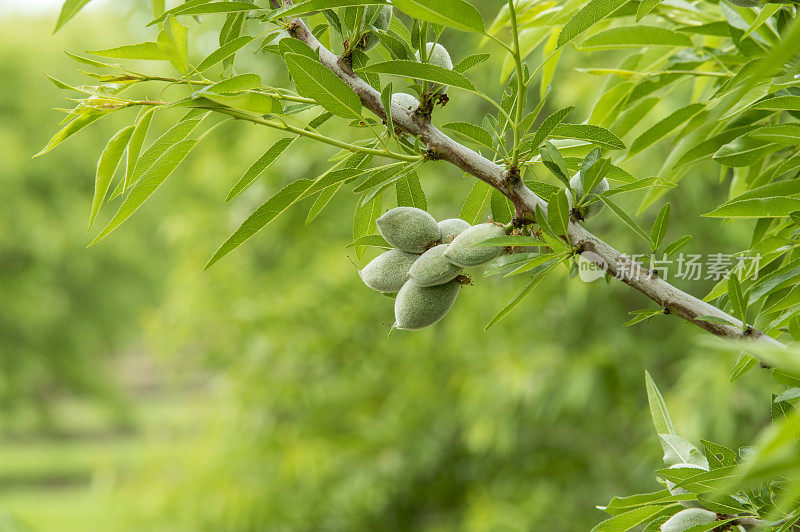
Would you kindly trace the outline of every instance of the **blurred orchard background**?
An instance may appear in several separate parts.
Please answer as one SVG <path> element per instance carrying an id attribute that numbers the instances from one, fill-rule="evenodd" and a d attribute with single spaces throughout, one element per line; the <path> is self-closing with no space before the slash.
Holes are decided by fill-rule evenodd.
<path id="1" fill-rule="evenodd" d="M 696 443 L 699 435 L 736 448 L 769 421 L 763 390 L 777 386 L 757 370 L 729 385 L 730 359 L 696 346 L 703 333 L 669 317 L 623 329 L 629 311 L 649 307 L 644 297 L 619 285 L 568 279 L 566 269 L 546 282 L 513 313 L 485 334 L 485 325 L 525 281 L 474 276 L 475 286 L 464 288 L 452 312 L 435 328 L 387 336 L 393 303 L 362 285 L 351 262 L 351 213 L 356 197 L 340 197 L 308 228 L 304 209 L 296 207 L 209 271 L 201 270 L 214 249 L 263 199 L 292 179 L 318 175 L 332 151 L 300 141 L 244 195 L 225 205 L 226 191 L 277 137 L 275 131 L 229 122 L 207 139 L 133 219 L 103 243 L 88 249 L 87 225 L 96 160 L 108 136 L 124 125 L 115 114 L 76 136 L 44 158 L 30 159 L 54 133 L 65 98 L 41 73 L 84 84 L 65 53 L 154 39 L 148 1 L 99 0 L 53 37 L 60 1 L 1 0 L 0 9 L 0 439 L 0 527 L 1 531 L 498 530 L 587 530 L 604 516 L 596 508 L 615 494 L 657 490 L 652 473 L 662 455 L 649 419 L 643 376 L 647 368 L 661 388 L 679 432 Z M 750 238 L 747 224 L 727 225 L 697 216 L 726 199 L 717 170 L 699 165 L 686 177 L 673 201 L 670 240 L 691 232 L 687 253 L 733 253 Z M 587 104 L 607 80 L 575 68 L 612 65 L 613 53 L 563 54 L 546 113 L 574 103 L 574 122 L 589 116 Z M 439 219 L 456 216 L 472 181 L 445 165 L 428 164 L 421 176 L 432 214 Z M 647 252 L 607 211 L 590 223 L 594 231 L 627 252 Z M 285 68 L 276 56 L 244 53 L 240 57 L 268 83 L 287 83 Z M 458 93 L 439 116 L 441 122 L 477 118 L 486 111 L 480 102 Z M 456 61 L 479 45 L 471 36 L 446 32 L 443 39 Z M 500 53 L 471 76 L 484 87 L 499 87 Z M 653 150 L 624 166 L 637 177 L 649 176 L 660 163 Z M 700 296 L 713 285 L 711 281 L 677 282 Z M 208 31 L 206 49 L 191 51 L 196 60 L 214 49 L 216 36 Z M 491 21 L 498 1 L 474 1 Z M 686 99 L 690 87 L 682 87 L 667 98 Z M 189 29 L 202 34 L 202 20 Z"/>

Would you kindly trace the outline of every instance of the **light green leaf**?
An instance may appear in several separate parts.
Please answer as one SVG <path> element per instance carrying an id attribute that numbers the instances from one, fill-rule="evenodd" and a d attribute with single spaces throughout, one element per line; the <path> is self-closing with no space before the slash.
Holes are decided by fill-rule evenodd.
<path id="1" fill-rule="evenodd" d="M 53 33 L 57 32 L 61 28 L 83 8 L 90 0 L 66 0 L 63 4 L 55 27 Z"/>
<path id="2" fill-rule="evenodd" d="M 321 191 L 310 209 L 305 222 L 307 226 L 319 215 L 324 208 L 343 185 L 343 183 L 339 183 L 339 184 L 328 187 Z"/>
<path id="3" fill-rule="evenodd" d="M 279 156 L 286 150 L 296 137 L 290 138 L 283 138 L 274 143 L 258 160 L 254 162 L 232 188 L 226 198 L 226 202 L 236 197 L 249 187 L 266 169 L 270 167 Z"/>
<path id="4" fill-rule="evenodd" d="M 415 207 L 422 210 L 427 210 L 427 199 L 422 188 L 418 177 L 415 172 L 411 172 L 395 182 L 397 206 L 408 206 Z"/>
<path id="5" fill-rule="evenodd" d="M 483 181 L 477 180 L 473 185 L 465 200 L 460 212 L 459 217 L 473 225 L 481 221 L 488 205 L 490 198 L 492 187 Z"/>
<path id="6" fill-rule="evenodd" d="M 793 110 L 795 111 L 800 110 L 800 96 L 777 96 L 777 97 L 761 100 L 756 102 L 749 107 L 752 109 L 781 110 Z M 773 4 L 777 6 L 779 4 Z"/>
<path id="7" fill-rule="evenodd" d="M 234 93 L 259 88 L 261 84 L 261 77 L 253 73 L 245 73 L 229 77 L 218 82 L 203 89 L 204 92 L 212 92 L 217 94 Z"/>
<path id="8" fill-rule="evenodd" d="M 89 220 L 89 227 L 90 229 L 99 209 L 107 194 L 110 187 L 111 181 L 133 132 L 135 126 L 131 125 L 119 131 L 109 140 L 98 161 L 95 179 L 95 185 L 94 192 Z"/>
<path id="9" fill-rule="evenodd" d="M 93 123 L 107 113 L 98 113 L 96 114 L 84 114 L 78 116 L 69 122 L 53 136 L 44 148 L 33 157 L 38 157 L 48 152 L 77 132 Z"/>
<path id="10" fill-rule="evenodd" d="M 136 169 L 141 150 L 146 139 L 154 114 L 156 108 L 154 107 L 144 112 L 137 120 L 135 127 L 128 145 L 126 161 L 126 169 L 122 187 L 120 193 L 127 189 L 129 185 L 133 183 L 136 175 L 141 175 L 136 173 Z"/>
<path id="11" fill-rule="evenodd" d="M 199 115 L 189 114 L 165 132 L 152 143 L 141 155 L 137 160 L 133 173 L 126 177 L 128 186 L 137 182 L 152 165 L 173 145 L 185 139 L 203 119 L 206 115 Z M 135 139 L 136 131 L 133 135 Z"/>
<path id="12" fill-rule="evenodd" d="M 677 464 L 693 464 L 707 469 L 709 465 L 707 460 L 700 450 L 683 438 L 673 433 L 659 433 L 658 435 L 663 449 L 665 453 L 663 459 L 667 466 L 671 466 Z"/>
<path id="13" fill-rule="evenodd" d="M 132 187 L 116 214 L 90 245 L 95 244 L 113 231 L 135 212 L 173 172 L 197 143 L 197 139 L 185 139 L 171 146 L 155 161 Z"/>
<path id="14" fill-rule="evenodd" d="M 489 59 L 492 56 L 488 53 L 479 53 L 470 55 L 464 58 L 454 65 L 453 70 L 462 74 L 468 70 Z"/>
<path id="15" fill-rule="evenodd" d="M 651 376 L 648 371 L 645 371 L 645 376 L 646 388 L 651 415 L 655 429 L 657 434 L 675 434 L 675 430 L 664 400 Z"/>
<path id="16" fill-rule="evenodd" d="M 300 94 L 306 97 L 315 99 L 324 108 L 333 114 L 347 118 L 360 119 L 362 106 L 359 98 L 351 88 L 335 74 L 325 67 L 319 62 L 304 55 L 291 53 L 286 53 L 284 57 Z"/>
<path id="17" fill-rule="evenodd" d="M 575 107 L 576 106 L 569 106 L 553 113 L 545 118 L 539 126 L 533 136 L 531 140 L 526 143 L 527 149 L 534 150 L 538 149 L 542 142 L 550 135 L 554 128 L 560 124 Z"/>
<path id="18" fill-rule="evenodd" d="M 724 145 L 713 155 L 713 159 L 724 166 L 737 167 L 751 166 L 755 164 L 765 156 L 779 149 L 778 145 L 765 141 L 752 138 L 748 135 L 743 135 Z"/>
<path id="19" fill-rule="evenodd" d="M 642 0 L 637 8 L 636 19 L 637 22 L 652 11 L 663 0 Z"/>
<path id="20" fill-rule="evenodd" d="M 157 43 L 160 50 L 165 54 L 176 69 L 185 75 L 188 73 L 188 29 L 177 21 L 173 16 L 168 15 L 165 21 L 164 27 L 159 33 L 157 37 Z"/>
<path id="21" fill-rule="evenodd" d="M 662 505 L 650 505 L 634 509 L 624 513 L 620 514 L 600 523 L 593 528 L 590 532 L 622 532 L 637 528 L 651 520 L 661 513 L 667 511 L 671 506 L 665 507 Z M 676 503 L 675 508 L 681 508 Z"/>
<path id="22" fill-rule="evenodd" d="M 783 197 L 767 197 L 765 198 L 755 198 L 729 202 L 708 213 L 701 215 L 705 217 L 730 218 L 766 218 L 785 217 L 792 213 L 800 210 L 800 199 Z"/>
<path id="23" fill-rule="evenodd" d="M 390 82 L 385 86 L 380 95 L 382 105 L 385 112 L 385 122 L 387 131 L 391 137 L 395 137 L 395 134 L 392 116 L 391 105 L 391 100 L 393 92 L 393 84 Z"/>
<path id="24" fill-rule="evenodd" d="M 222 46 L 207 56 L 196 68 L 198 72 L 203 72 L 234 54 L 240 49 L 250 43 L 255 38 L 251 36 L 240 36 Z"/>
<path id="25" fill-rule="evenodd" d="M 347 247 L 368 246 L 389 249 L 393 247 L 379 234 L 372 234 L 360 237 L 345 246 Z"/>
<path id="26" fill-rule="evenodd" d="M 698 103 L 694 103 L 686 106 L 675 111 L 651 127 L 634 140 L 628 153 L 628 157 L 632 156 L 648 147 L 662 138 L 682 124 L 693 117 L 703 109 L 705 105 Z"/>
<path id="27" fill-rule="evenodd" d="M 201 91 L 195 94 L 194 99 L 198 100 L 202 103 L 204 99 L 226 107 L 262 115 L 279 112 L 283 110 L 279 101 L 275 98 L 262 93 L 249 91 L 237 94 L 219 94 Z"/>
<path id="28" fill-rule="evenodd" d="M 589 124 L 578 124 L 562 123 L 555 126 L 551 132 L 550 136 L 555 137 L 583 140 L 612 149 L 625 149 L 625 144 L 615 135 L 610 131 L 600 126 Z"/>
<path id="29" fill-rule="evenodd" d="M 754 130 L 747 135 L 758 140 L 783 144 L 795 145 L 800 144 L 800 125 L 796 124 L 784 123 L 786 124 L 764 126 Z"/>
<path id="30" fill-rule="evenodd" d="M 492 137 L 486 130 L 474 124 L 466 122 L 452 122 L 442 125 L 442 128 L 451 130 L 456 133 L 488 148 L 493 150 L 494 148 Z"/>
<path id="31" fill-rule="evenodd" d="M 535 274 L 527 286 L 525 287 L 512 298 L 506 306 L 497 313 L 487 325 L 484 330 L 487 330 L 513 310 L 522 300 L 534 290 L 554 267 L 558 266 L 559 262 L 556 262 L 546 269 Z"/>
<path id="32" fill-rule="evenodd" d="M 615 10 L 624 4 L 629 0 L 590 0 L 575 14 L 570 19 L 562 29 L 559 35 L 557 46 L 560 47 L 566 44 L 601 20 L 609 15 Z"/>
<path id="33" fill-rule="evenodd" d="M 684 235 L 671 243 L 664 248 L 664 255 L 668 256 L 674 253 L 680 249 L 684 246 L 691 240 L 692 236 L 690 235 Z"/>
<path id="34" fill-rule="evenodd" d="M 570 211 L 567 197 L 563 192 L 559 191 L 550 197 L 548 204 L 548 222 L 557 235 L 562 236 L 567 235 L 570 218 Z"/>
<path id="35" fill-rule="evenodd" d="M 669 202 L 662 207 L 657 216 L 651 229 L 651 249 L 655 252 L 660 246 L 666 233 L 669 221 L 670 211 L 671 207 Z"/>
<path id="36" fill-rule="evenodd" d="M 734 272 L 730 272 L 728 279 L 728 295 L 733 311 L 734 316 L 740 319 L 743 325 L 743 329 L 747 327 L 745 325 L 746 321 L 747 301 L 744 296 L 737 276 Z"/>
<path id="37" fill-rule="evenodd" d="M 414 79 L 458 87 L 471 92 L 475 92 L 475 88 L 471 81 L 462 74 L 439 66 L 427 63 L 421 63 L 414 61 L 399 59 L 370 64 L 357 70 L 357 72 L 389 74 L 407 78 Z"/>
<path id="38" fill-rule="evenodd" d="M 259 9 L 254 3 L 238 1 L 224 1 L 212 3 L 210 0 L 188 0 L 183 3 L 167 11 L 148 23 L 146 26 L 155 25 L 165 20 L 168 16 L 187 15 L 194 15 L 216 13 L 230 13 L 254 10 Z"/>
<path id="39" fill-rule="evenodd" d="M 758 15 L 747 30 L 744 33 L 739 40 L 741 41 L 748 37 L 752 32 L 756 30 L 768 20 L 773 15 L 783 7 L 779 3 L 772 4 L 768 3 L 762 7 Z"/>
<path id="40" fill-rule="evenodd" d="M 169 56 L 161 50 L 156 42 L 144 42 L 142 43 L 134 44 L 99 50 L 90 50 L 86 52 L 97 56 L 124 59 L 169 61 Z"/>
<path id="41" fill-rule="evenodd" d="M 469 31 L 481 33 L 484 31 L 484 21 L 479 11 L 469 3 L 463 0 L 393 0 L 393 5 L 413 18 L 438 24 L 464 31 Z"/>
<path id="42" fill-rule="evenodd" d="M 632 47 L 637 48 L 649 46 L 692 47 L 692 41 L 687 35 L 658 26 L 634 25 L 630 26 L 619 26 L 600 31 L 586 38 L 579 47 L 580 49 L 597 50 Z"/>
<path id="43" fill-rule="evenodd" d="M 598 196 L 617 216 L 637 234 L 650 243 L 650 238 L 641 226 L 636 222 L 619 206 L 608 198 L 601 195 L 602 196 Z"/>
<path id="44" fill-rule="evenodd" d="M 250 215 L 239 227 L 220 247 L 214 254 L 205 266 L 205 270 L 254 235 L 265 226 L 297 201 L 300 197 L 314 182 L 309 179 L 299 179 L 290 183 L 271 197 Z"/>
<path id="45" fill-rule="evenodd" d="M 730 382 L 732 383 L 745 374 L 757 364 L 757 359 L 746 353 L 742 351 L 742 353 L 731 371 L 730 378 Z"/>
<path id="46" fill-rule="evenodd" d="M 277 18 L 296 17 L 323 10 L 354 6 L 377 5 L 385 5 L 388 3 L 384 0 L 310 0 L 291 6 L 276 10 L 270 14 L 270 21 Z"/>

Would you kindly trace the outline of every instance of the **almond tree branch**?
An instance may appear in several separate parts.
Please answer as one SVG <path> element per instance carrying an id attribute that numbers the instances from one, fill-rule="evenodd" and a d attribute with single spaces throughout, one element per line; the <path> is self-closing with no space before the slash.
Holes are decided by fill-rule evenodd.
<path id="1" fill-rule="evenodd" d="M 718 308 L 678 289 L 641 264 L 631 260 L 573 220 L 568 227 L 568 239 L 584 257 L 604 269 L 614 277 L 650 298 L 668 313 L 676 315 L 719 337 L 770 343 L 779 346 L 784 345 L 760 331 L 749 327 L 744 333 L 741 321 Z M 533 222 L 536 205 L 546 212 L 548 203 L 531 191 L 518 176 L 508 174 L 506 169 L 454 140 L 432 125 L 429 120 L 392 103 L 391 114 L 394 125 L 407 133 L 420 138 L 437 158 L 448 162 L 488 184 L 505 195 L 515 205 L 515 221 Z M 291 36 L 300 40 L 317 52 L 322 63 L 350 86 L 360 98 L 363 106 L 385 120 L 385 112 L 378 92 L 353 72 L 349 64 L 333 54 L 314 37 L 300 18 L 290 21 L 288 31 Z M 728 322 L 729 326 L 696 319 L 704 316 L 709 316 Z M 283 0 L 284 5 L 291 5 L 291 0 Z"/>

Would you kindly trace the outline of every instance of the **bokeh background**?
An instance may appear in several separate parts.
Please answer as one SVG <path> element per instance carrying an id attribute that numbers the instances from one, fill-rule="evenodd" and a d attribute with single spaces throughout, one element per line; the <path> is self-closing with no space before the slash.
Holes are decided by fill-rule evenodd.
<path id="1" fill-rule="evenodd" d="M 550 278 L 512 314 L 484 334 L 485 323 L 524 285 L 524 279 L 483 279 L 478 271 L 445 320 L 428 330 L 387 335 L 393 304 L 360 284 L 348 248 L 355 195 L 341 194 L 310 227 L 305 227 L 307 204 L 293 209 L 206 273 L 201 269 L 217 245 L 266 197 L 290 180 L 319 174 L 332 150 L 300 141 L 243 196 L 225 205 L 226 191 L 277 137 L 274 132 L 243 124 L 226 124 L 201 144 L 149 203 L 111 237 L 88 249 L 87 224 L 96 160 L 108 136 L 134 118 L 118 113 L 85 130 L 45 157 L 31 159 L 55 131 L 66 96 L 44 78 L 42 70 L 68 81 L 85 83 L 65 53 L 154 39 L 146 1 L 107 0 L 87 9 L 55 36 L 51 34 L 60 5 L 57 0 L 2 0 L 0 10 L 0 531 L 498 530 L 587 530 L 604 516 L 597 508 L 612 496 L 658 489 L 653 473 L 661 454 L 648 414 L 643 375 L 647 368 L 663 391 L 679 433 L 696 442 L 700 436 L 734 447 L 747 443 L 768 420 L 769 378 L 754 371 L 732 385 L 727 381 L 733 360 L 695 346 L 702 333 L 668 317 L 623 329 L 629 311 L 650 307 L 647 299 L 619 284 L 568 279 L 566 268 Z M 673 202 L 669 239 L 691 233 L 690 253 L 732 253 L 745 244 L 750 228 L 697 217 L 727 195 L 716 167 L 699 165 L 665 198 Z M 561 59 L 546 113 L 574 103 L 573 122 L 586 118 L 605 80 L 575 68 L 614 65 L 614 54 L 568 52 Z M 433 216 L 455 217 L 472 181 L 445 165 L 432 163 L 420 173 Z M 590 223 L 593 230 L 629 253 L 648 250 L 606 211 Z M 258 72 L 269 83 L 289 83 L 278 57 L 242 53 L 238 70 Z M 478 119 L 488 109 L 462 93 L 450 101 L 439 121 Z M 213 49 L 218 18 L 189 22 L 196 59 Z M 494 57 L 471 74 L 477 83 L 496 96 L 501 55 L 489 47 Z M 666 151 L 661 145 L 624 164 L 637 177 L 651 176 Z M 456 60 L 477 48 L 470 35 L 447 34 L 443 40 Z M 662 100 L 654 117 L 686 102 L 692 86 L 683 86 Z M 713 284 L 702 281 L 678 283 L 701 295 Z M 498 2 L 476 2 L 489 20 Z M 622 203 L 634 209 L 640 198 L 629 197 Z M 650 223 L 656 212 L 646 211 L 642 223 Z"/>

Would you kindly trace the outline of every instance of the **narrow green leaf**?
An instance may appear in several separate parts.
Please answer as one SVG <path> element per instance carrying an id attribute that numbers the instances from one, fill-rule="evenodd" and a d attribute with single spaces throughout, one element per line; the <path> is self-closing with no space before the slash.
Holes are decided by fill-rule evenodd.
<path id="1" fill-rule="evenodd" d="M 608 198 L 601 195 L 602 196 L 598 196 L 617 216 L 637 234 L 650 243 L 650 238 L 641 226 L 636 222 L 619 206 Z"/>
<path id="2" fill-rule="evenodd" d="M 564 236 L 568 234 L 568 228 L 570 220 L 570 211 L 567 196 L 562 192 L 557 192 L 549 199 L 548 206 L 548 222 L 557 235 Z"/>
<path id="3" fill-rule="evenodd" d="M 360 119 L 362 106 L 359 98 L 351 88 L 335 74 L 318 62 L 304 55 L 286 53 L 284 57 L 300 94 L 306 97 L 315 99 L 325 109 L 333 114 L 347 118 Z"/>
<path id="4" fill-rule="evenodd" d="M 537 129 L 529 143 L 526 143 L 527 148 L 531 150 L 537 149 L 546 138 L 550 135 L 554 128 L 560 124 L 575 107 L 576 106 L 569 106 L 553 113 L 543 120 Z"/>
<path id="5" fill-rule="evenodd" d="M 135 126 L 131 125 L 119 131 L 109 140 L 98 161 L 95 179 L 95 185 L 94 192 L 89 220 L 89 227 L 90 229 L 102 203 L 107 195 L 111 181 L 133 132 Z"/>
<path id="6" fill-rule="evenodd" d="M 177 21 L 173 16 L 168 15 L 164 22 L 164 27 L 159 33 L 157 37 L 157 44 L 160 50 L 167 56 L 169 60 L 177 70 L 185 75 L 188 73 L 188 29 Z"/>
<path id="7" fill-rule="evenodd" d="M 415 61 L 399 59 L 370 64 L 364 67 L 357 69 L 357 72 L 386 74 L 395 75 L 406 78 L 431 82 L 461 88 L 471 92 L 475 92 L 475 88 L 471 81 L 462 74 L 439 66 L 428 63 L 420 63 Z"/>
<path id="8" fill-rule="evenodd" d="M 747 38 L 752 32 L 756 30 L 768 20 L 773 15 L 780 10 L 782 6 L 779 4 L 771 4 L 767 3 L 762 7 L 758 15 L 749 27 L 739 39 L 741 41 Z"/>
<path id="9" fill-rule="evenodd" d="M 66 0 L 63 4 L 55 27 L 53 33 L 57 32 L 61 28 L 81 10 L 90 0 Z"/>
<path id="10" fill-rule="evenodd" d="M 737 276 L 734 272 L 730 272 L 728 279 L 728 296 L 732 306 L 734 315 L 741 320 L 743 328 L 746 328 L 746 320 L 747 302 L 744 296 Z"/>
<path id="11" fill-rule="evenodd" d="M 480 13 L 474 6 L 463 0 L 393 0 L 393 5 L 412 18 L 434 23 L 464 31 L 469 31 L 481 33 L 484 31 L 484 22 Z"/>
<path id="12" fill-rule="evenodd" d="M 629 0 L 589 0 L 577 13 L 576 12 L 564 26 L 559 34 L 557 46 L 561 47 L 609 15 L 615 10 L 624 4 Z"/>
<path id="13" fill-rule="evenodd" d="M 146 139 L 154 114 L 156 108 L 154 107 L 146 111 L 138 118 L 127 149 L 126 165 L 126 169 L 121 192 L 127 189 L 129 185 L 133 183 L 137 175 L 136 169 L 141 150 Z"/>
<path id="14" fill-rule="evenodd" d="M 800 124 L 795 124 L 787 123 L 785 124 L 771 125 L 758 128 L 749 133 L 748 136 L 759 140 L 781 144 L 786 144 L 795 145 L 800 144 Z"/>
<path id="15" fill-rule="evenodd" d="M 748 135 L 743 135 L 724 145 L 713 155 L 713 159 L 724 166 L 737 167 L 752 166 L 767 155 L 779 149 L 778 145 L 753 138 Z"/>
<path id="16" fill-rule="evenodd" d="M 611 49 L 631 47 L 637 48 L 649 46 L 692 47 L 692 40 L 686 35 L 663 27 L 642 25 L 633 25 L 629 26 L 619 26 L 600 31 L 588 37 L 580 44 L 579 49 L 596 50 Z"/>
<path id="17" fill-rule="evenodd" d="M 664 248 L 664 255 L 668 256 L 674 253 L 680 249 L 684 246 L 691 240 L 692 236 L 690 235 L 684 235 L 671 243 Z"/>
<path id="18" fill-rule="evenodd" d="M 656 7 L 660 4 L 662 0 L 642 0 L 637 8 L 636 19 L 637 22 L 652 11 Z"/>
<path id="19" fill-rule="evenodd" d="M 460 211 L 459 217 L 473 225 L 477 224 L 482 220 L 490 198 L 492 187 L 485 182 L 477 180 L 473 185 Z"/>
<path id="20" fill-rule="evenodd" d="M 455 72 L 464 73 L 468 70 L 489 59 L 491 54 L 487 53 L 476 53 L 478 54 L 473 54 L 466 57 L 454 65 L 453 69 Z"/>
<path id="21" fill-rule="evenodd" d="M 589 124 L 578 124 L 562 123 L 555 126 L 551 132 L 551 137 L 567 138 L 583 140 L 605 147 L 612 149 L 625 149 L 625 144 L 612 132 L 600 126 Z"/>
<path id="22" fill-rule="evenodd" d="M 442 125 L 442 128 L 451 130 L 456 133 L 488 148 L 494 150 L 494 144 L 491 135 L 485 130 L 479 126 L 468 122 L 452 122 Z"/>
<path id="23" fill-rule="evenodd" d="M 321 212 L 343 185 L 345 183 L 341 183 L 327 187 L 321 191 L 310 209 L 306 219 L 306 225 L 309 225 Z"/>
<path id="24" fill-rule="evenodd" d="M 655 252 L 660 246 L 666 233 L 669 221 L 670 211 L 671 207 L 669 202 L 662 207 L 657 216 L 651 229 L 651 249 Z"/>
<path id="25" fill-rule="evenodd" d="M 385 5 L 388 3 L 384 0 L 309 0 L 304 2 L 273 11 L 270 15 L 270 19 L 296 17 L 323 10 L 355 6 L 378 5 Z"/>
<path id="26" fill-rule="evenodd" d="M 107 113 L 92 114 L 79 115 L 68 123 L 52 137 L 45 147 L 33 157 L 38 157 L 48 152 L 60 144 L 68 138 L 82 129 L 88 126 L 96 121 Z"/>
<path id="27" fill-rule="evenodd" d="M 130 175 L 126 177 L 127 183 L 126 187 L 132 185 L 137 182 L 152 165 L 173 145 L 185 139 L 193 131 L 206 115 L 199 115 L 187 114 L 184 118 L 166 131 L 151 144 L 137 159 L 135 167 Z"/>
<path id="28" fill-rule="evenodd" d="M 211 0 L 186 0 L 185 2 L 161 14 L 145 26 L 151 26 L 163 22 L 168 16 L 209 14 L 214 13 L 231 13 L 244 12 L 257 9 L 259 7 L 250 2 L 234 1 L 224 1 L 211 3 Z"/>
<path id="29" fill-rule="evenodd" d="M 634 140 L 627 156 L 631 157 L 648 147 L 662 138 L 682 124 L 693 117 L 704 108 L 704 104 L 697 103 L 686 106 L 675 111 L 651 127 Z"/>
<path id="30" fill-rule="evenodd" d="M 372 234 L 370 235 L 366 235 L 356 239 L 347 245 L 346 247 L 368 246 L 389 249 L 393 247 L 379 234 Z"/>
<path id="31" fill-rule="evenodd" d="M 766 218 L 787 217 L 792 213 L 800 210 L 800 199 L 783 197 L 767 197 L 765 198 L 755 198 L 729 202 L 708 213 L 701 215 L 705 217 L 730 218 Z"/>
<path id="32" fill-rule="evenodd" d="M 186 139 L 170 146 L 150 167 L 132 187 L 116 214 L 90 245 L 95 244 L 113 231 L 133 214 L 173 172 L 197 143 L 197 139 Z"/>
<path id="33" fill-rule="evenodd" d="M 546 269 L 535 274 L 527 286 L 525 287 L 512 298 L 507 305 L 496 314 L 487 325 L 484 330 L 487 330 L 513 310 L 517 305 L 539 285 L 550 272 L 555 267 L 560 263 L 557 262 Z"/>
<path id="34" fill-rule="evenodd" d="M 226 198 L 226 202 L 236 197 L 249 187 L 265 170 L 271 166 L 274 162 L 291 144 L 296 137 L 290 138 L 282 138 L 272 145 L 259 159 L 254 162 L 232 188 Z"/>
<path id="35" fill-rule="evenodd" d="M 301 195 L 310 187 L 313 181 L 309 179 L 299 179 L 290 183 L 280 190 L 254 211 L 220 247 L 206 264 L 205 269 L 207 269 L 220 259 L 236 248 L 255 234 L 270 222 L 296 202 Z"/>
<path id="36" fill-rule="evenodd" d="M 382 204 L 382 196 L 379 195 L 374 197 L 371 201 L 364 202 L 362 198 L 359 202 L 359 206 L 356 210 L 353 221 L 353 238 L 357 239 L 368 234 L 372 234 L 375 227 L 375 220 L 380 216 Z M 355 246 L 356 254 L 360 260 L 363 256 L 365 246 Z"/>
<path id="37" fill-rule="evenodd" d="M 391 100 L 393 92 L 393 85 L 390 81 L 381 92 L 381 100 L 385 113 L 385 119 L 386 127 L 390 137 L 394 137 L 395 135 L 391 111 Z"/>
<path id="38" fill-rule="evenodd" d="M 776 110 L 796 111 L 800 110 L 800 96 L 793 96 L 780 96 L 758 101 L 750 106 L 751 109 Z M 779 4 L 773 4 L 777 6 Z"/>
<path id="39" fill-rule="evenodd" d="M 673 508 L 673 506 L 665 507 L 661 505 L 651 505 L 634 509 L 624 513 L 620 514 L 600 523 L 593 528 L 590 532 L 622 532 L 634 529 L 650 521 L 660 514 Z M 681 508 L 678 504 L 674 505 L 676 509 Z"/>
<path id="40" fill-rule="evenodd" d="M 645 371 L 645 380 L 648 399 L 652 419 L 657 434 L 675 434 L 675 430 L 665 403 L 661 394 L 648 371 Z"/>
<path id="41" fill-rule="evenodd" d="M 217 49 L 207 56 L 196 68 L 198 72 L 203 72 L 234 54 L 243 47 L 250 43 L 255 38 L 252 36 L 240 36 Z"/>
<path id="42" fill-rule="evenodd" d="M 422 210 L 427 210 L 427 200 L 416 172 L 411 172 L 395 182 L 397 202 L 397 206 L 409 206 L 418 208 Z"/>

